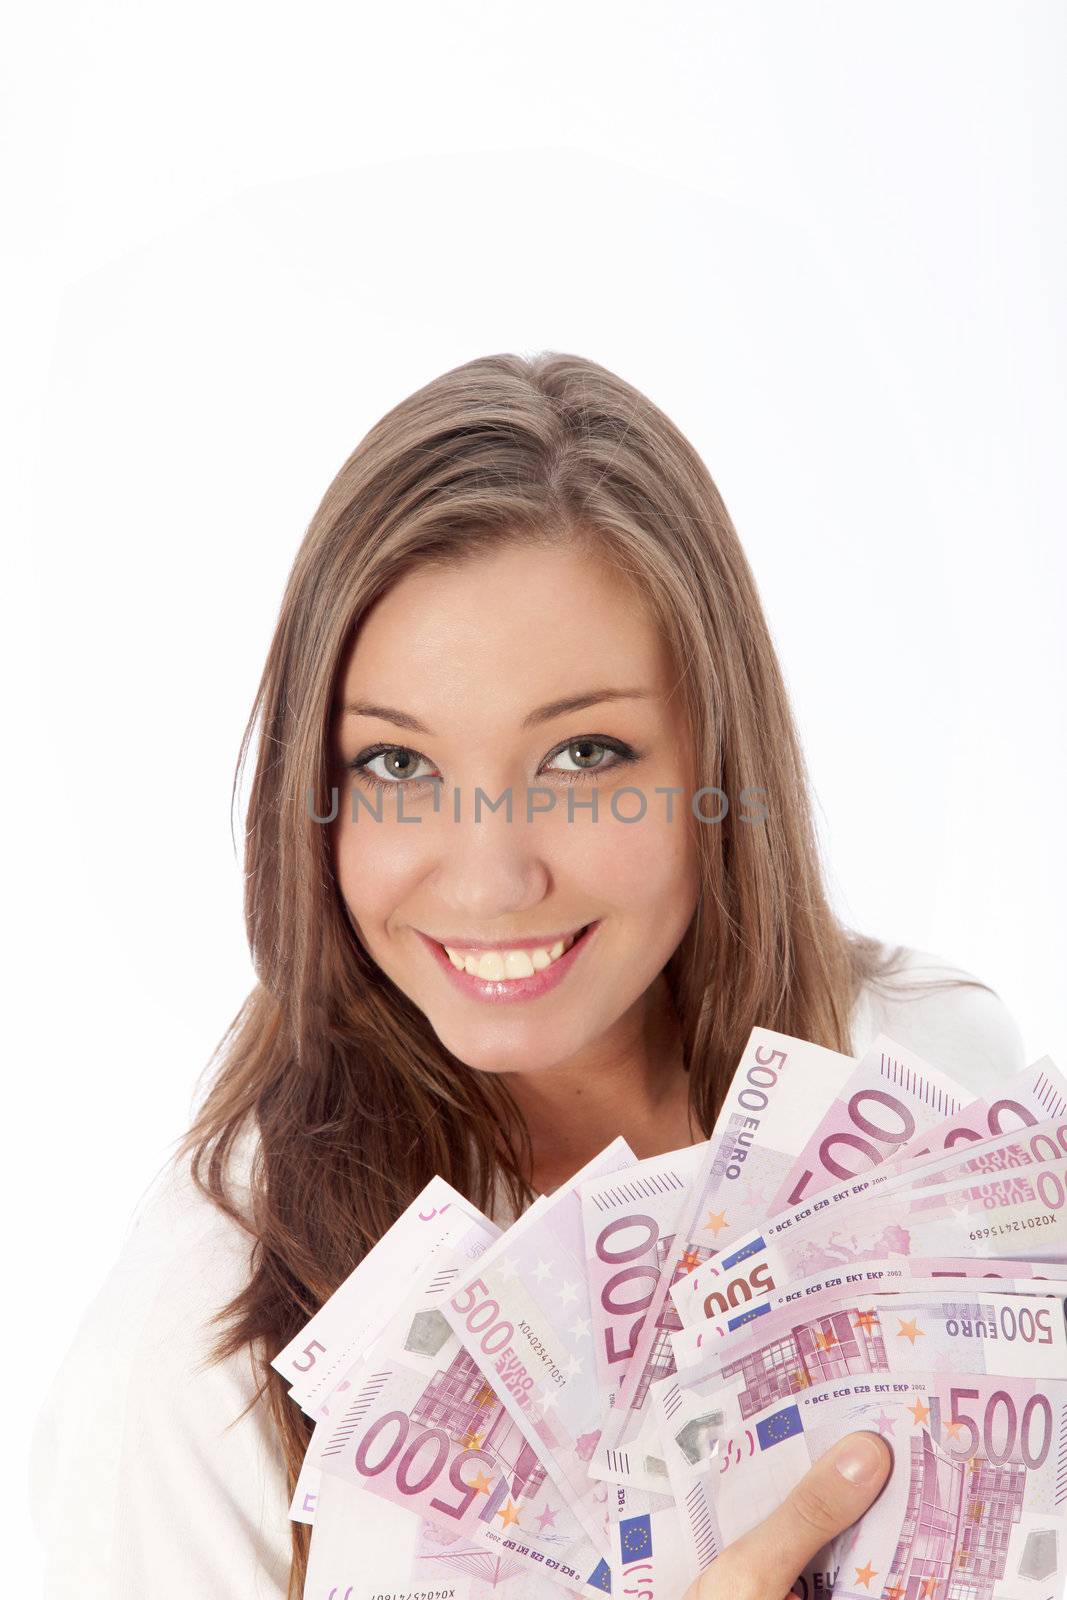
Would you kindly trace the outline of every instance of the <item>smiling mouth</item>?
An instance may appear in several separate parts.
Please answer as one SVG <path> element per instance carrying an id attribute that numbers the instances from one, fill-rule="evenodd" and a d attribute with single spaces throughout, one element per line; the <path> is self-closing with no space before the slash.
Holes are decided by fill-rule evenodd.
<path id="1" fill-rule="evenodd" d="M 438 942 L 455 969 L 487 981 L 503 981 L 530 977 L 552 965 L 585 936 L 594 923 L 585 925 L 572 935 L 547 947 L 480 951 L 476 950 L 458 950 Z"/>

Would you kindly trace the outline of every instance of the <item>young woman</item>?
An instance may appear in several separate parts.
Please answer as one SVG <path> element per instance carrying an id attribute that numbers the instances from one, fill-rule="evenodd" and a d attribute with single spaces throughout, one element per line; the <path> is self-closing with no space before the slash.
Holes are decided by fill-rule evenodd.
<path id="1" fill-rule="evenodd" d="M 268 1363 L 436 1171 L 501 1221 L 561 1183 L 618 1133 L 643 1157 L 705 1138 L 752 1026 L 759 1024 L 856 1054 L 883 1028 L 978 1092 L 1023 1064 L 1020 1035 L 997 997 L 962 971 L 843 928 L 827 903 L 798 737 L 756 588 L 728 514 L 701 458 L 662 411 L 618 376 L 583 358 L 552 354 L 476 359 L 436 379 L 384 415 L 342 466 L 312 520 L 293 566 L 239 759 L 259 732 L 246 832 L 246 919 L 258 981 L 221 1042 L 200 1112 L 84 1323 L 40 1419 L 33 1458 L 35 1519 L 48 1551 L 50 1595 L 240 1600 L 301 1594 L 309 1530 L 287 1515 L 310 1426 Z M 805 1491 L 708 1573 L 703 1592 L 780 1596 L 835 1520 L 846 1526 L 880 1488 L 888 1453 L 866 1440 L 868 1475 L 822 1463 Z M 862 1464 L 865 1435 L 838 1448 Z"/>

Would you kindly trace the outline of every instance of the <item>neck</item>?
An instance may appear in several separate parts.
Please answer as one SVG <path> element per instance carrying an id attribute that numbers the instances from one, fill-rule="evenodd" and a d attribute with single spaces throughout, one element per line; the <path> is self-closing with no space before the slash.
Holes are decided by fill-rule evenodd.
<path id="1" fill-rule="evenodd" d="M 640 1159 L 690 1144 L 702 1136 L 688 1114 L 688 1077 L 683 1068 L 681 1030 L 662 974 L 616 1027 L 572 1060 L 528 1074 L 506 1074 L 506 1081 L 529 1130 L 533 1160 L 533 1185 L 540 1192 L 549 1192 L 566 1181 L 620 1134 Z"/>

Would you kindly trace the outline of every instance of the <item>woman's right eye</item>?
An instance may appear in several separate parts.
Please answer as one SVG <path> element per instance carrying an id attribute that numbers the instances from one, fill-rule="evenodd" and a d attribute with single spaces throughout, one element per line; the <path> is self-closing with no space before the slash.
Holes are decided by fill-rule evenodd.
<path id="1" fill-rule="evenodd" d="M 411 775 L 426 758 L 405 746 L 381 745 L 362 753 L 349 764 L 358 779 L 373 787 L 420 787 L 428 775 L 416 778 Z M 387 773 L 392 766 L 391 775 L 382 776 L 371 770 L 371 762 L 385 760 Z"/>

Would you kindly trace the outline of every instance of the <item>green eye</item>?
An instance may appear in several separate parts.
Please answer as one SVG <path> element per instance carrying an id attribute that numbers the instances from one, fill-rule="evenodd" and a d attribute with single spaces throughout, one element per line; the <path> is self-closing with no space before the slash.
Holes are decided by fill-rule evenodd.
<path id="1" fill-rule="evenodd" d="M 363 752 L 349 764 L 358 778 L 373 787 L 420 787 L 425 780 L 425 775 L 416 779 L 409 774 L 427 759 L 409 748 L 395 745 L 380 745 Z M 370 769 L 371 762 L 379 760 L 394 764 L 390 776 L 381 776 Z"/>
<path id="2" fill-rule="evenodd" d="M 603 770 L 611 771 L 617 766 L 636 759 L 632 751 L 617 741 L 595 739 L 591 737 L 584 737 L 570 742 L 556 755 L 576 760 L 579 765 L 570 769 L 560 769 L 560 774 L 572 782 L 595 778 Z M 615 758 L 605 765 L 604 752 Z M 572 752 L 580 753 L 572 757 Z"/>

